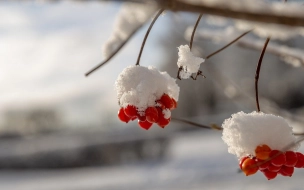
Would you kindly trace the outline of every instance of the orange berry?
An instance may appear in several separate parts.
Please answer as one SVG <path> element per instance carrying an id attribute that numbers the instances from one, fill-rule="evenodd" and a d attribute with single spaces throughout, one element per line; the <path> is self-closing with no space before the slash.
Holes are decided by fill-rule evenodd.
<path id="1" fill-rule="evenodd" d="M 255 150 L 256 158 L 260 159 L 261 160 L 265 160 L 269 158 L 269 155 L 271 151 L 270 147 L 264 144 L 262 145 L 257 146 Z"/>
<path id="2" fill-rule="evenodd" d="M 241 168 L 245 175 L 247 176 L 255 174 L 258 170 L 259 169 L 257 165 L 257 162 L 255 161 L 256 160 L 248 157 L 246 157 L 248 158 L 244 160 L 241 166 Z"/>

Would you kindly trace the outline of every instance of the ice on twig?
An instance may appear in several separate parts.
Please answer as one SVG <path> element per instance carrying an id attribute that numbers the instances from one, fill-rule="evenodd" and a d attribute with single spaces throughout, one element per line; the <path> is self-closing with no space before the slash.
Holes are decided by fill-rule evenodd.
<path id="1" fill-rule="evenodd" d="M 272 150 L 282 150 L 280 151 L 292 150 L 294 151 L 298 149 L 300 145 L 296 143 L 296 139 L 293 134 L 292 129 L 285 120 L 281 117 L 270 114 L 267 114 L 259 112 L 254 112 L 247 114 L 243 112 L 239 112 L 232 115 L 231 118 L 225 120 L 222 126 L 223 130 L 222 140 L 228 145 L 228 152 L 237 156 L 239 159 L 245 156 L 251 155 L 255 155 L 255 150 L 258 145 L 267 144 Z"/>
<path id="2" fill-rule="evenodd" d="M 144 112 L 146 108 L 151 106 L 156 106 L 156 100 L 160 99 L 163 94 L 167 94 L 171 97 L 178 101 L 179 91 L 179 87 L 176 83 L 176 80 L 170 76 L 169 76 L 167 72 L 160 72 L 155 68 L 151 66 L 147 67 L 137 66 L 129 66 L 122 71 L 118 77 L 115 83 L 119 104 L 121 107 L 125 107 L 128 105 L 133 105 L 137 107 L 139 112 Z M 165 111 L 164 115 L 169 116 L 169 112 Z"/>
<path id="3" fill-rule="evenodd" d="M 204 62 L 205 60 L 202 58 L 194 56 L 190 49 L 188 45 L 182 45 L 178 47 L 178 56 L 179 56 L 177 64 L 179 66 L 177 67 L 182 69 L 179 74 L 180 77 L 184 79 L 185 79 L 189 78 L 192 74 L 196 74 L 199 70 L 200 66 L 200 64 Z"/>

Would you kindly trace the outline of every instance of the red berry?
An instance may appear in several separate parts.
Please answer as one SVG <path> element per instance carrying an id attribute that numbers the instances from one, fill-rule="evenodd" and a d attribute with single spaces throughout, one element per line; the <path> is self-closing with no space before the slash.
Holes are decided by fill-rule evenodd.
<path id="1" fill-rule="evenodd" d="M 158 110 L 154 107 L 148 107 L 145 112 L 146 118 L 146 120 L 150 122 L 150 123 L 154 123 L 158 121 L 159 117 L 159 115 Z"/>
<path id="2" fill-rule="evenodd" d="M 157 100 L 156 103 L 157 103 L 156 106 L 157 107 L 161 108 L 161 110 L 166 109 L 165 105 L 159 100 Z"/>
<path id="3" fill-rule="evenodd" d="M 145 115 L 141 116 L 138 112 L 137 114 L 137 117 L 139 121 L 146 121 L 146 116 Z"/>
<path id="4" fill-rule="evenodd" d="M 284 154 L 280 151 L 276 150 L 272 150 L 270 153 L 269 157 L 272 159 L 270 160 L 272 164 L 272 165 L 277 166 L 281 166 L 285 164 L 286 160 L 285 154 Z"/>
<path id="5" fill-rule="evenodd" d="M 128 106 L 124 108 L 124 111 L 127 116 L 131 118 L 137 117 L 137 108 L 136 107 L 132 105 L 128 105 Z"/>
<path id="6" fill-rule="evenodd" d="M 174 104 L 172 100 L 169 95 L 165 94 L 163 94 L 161 98 L 160 97 L 160 101 L 164 104 L 162 105 L 165 105 L 166 108 L 171 109 L 173 108 Z"/>
<path id="7" fill-rule="evenodd" d="M 263 145 L 257 146 L 255 150 L 256 157 L 261 160 L 265 160 L 269 158 L 269 155 L 271 151 L 270 147 L 264 144 Z"/>
<path id="8" fill-rule="evenodd" d="M 286 163 L 283 165 L 290 167 L 294 167 L 296 164 L 298 160 L 297 155 L 295 152 L 291 151 L 286 151 L 285 154 L 286 159 Z"/>
<path id="9" fill-rule="evenodd" d="M 138 120 L 138 122 L 139 126 L 143 128 L 144 129 L 148 130 L 153 124 L 147 121 L 142 121 Z"/>
<path id="10" fill-rule="evenodd" d="M 242 163 L 240 169 L 241 167 L 241 169 L 244 173 L 247 176 L 255 174 L 258 171 L 257 162 L 255 161 L 256 160 L 248 157 L 245 159 L 244 159 Z"/>
<path id="11" fill-rule="evenodd" d="M 266 169 L 267 170 L 263 170 L 262 172 L 268 180 L 274 179 L 277 175 L 277 173 L 276 172 L 272 172 Z"/>
<path id="12" fill-rule="evenodd" d="M 300 168 L 304 167 L 304 155 L 302 153 L 298 152 L 296 152 L 298 160 L 295 166 L 296 168 Z"/>
<path id="13" fill-rule="evenodd" d="M 161 112 L 163 111 L 160 107 L 156 107 L 156 108 L 158 112 L 158 119 L 157 124 L 161 127 L 163 128 L 170 123 L 171 118 L 166 119 L 165 117 L 164 119 L 164 114 Z"/>
<path id="14" fill-rule="evenodd" d="M 276 166 L 272 164 L 269 164 L 267 168 L 269 171 L 274 172 L 278 172 L 281 168 L 281 166 Z"/>
<path id="15" fill-rule="evenodd" d="M 164 118 L 164 113 L 163 115 L 162 110 L 158 109 L 158 117 L 159 115 L 158 119 L 159 118 L 157 123 L 160 127 L 164 128 L 166 126 L 170 123 L 171 118 Z"/>
<path id="16" fill-rule="evenodd" d="M 270 164 L 270 161 L 265 162 L 264 160 L 259 160 L 258 158 L 258 162 L 259 170 L 263 170 L 267 169 Z"/>
<path id="17" fill-rule="evenodd" d="M 160 127 L 164 128 L 166 126 L 170 123 L 171 118 L 165 119 L 167 118 L 160 118 L 158 122 L 157 123 Z"/>
<path id="18" fill-rule="evenodd" d="M 123 122 L 124 122 L 128 123 L 130 120 L 130 119 L 126 114 L 125 116 L 124 108 L 121 108 L 118 112 L 118 118 Z"/>
<path id="19" fill-rule="evenodd" d="M 294 171 L 294 167 L 292 167 L 282 166 L 282 167 L 278 173 L 279 173 L 284 176 L 288 176 L 291 177 Z"/>
<path id="20" fill-rule="evenodd" d="M 173 105 L 172 109 L 178 108 L 177 107 L 177 103 L 175 99 L 173 98 L 171 99 L 173 103 Z"/>

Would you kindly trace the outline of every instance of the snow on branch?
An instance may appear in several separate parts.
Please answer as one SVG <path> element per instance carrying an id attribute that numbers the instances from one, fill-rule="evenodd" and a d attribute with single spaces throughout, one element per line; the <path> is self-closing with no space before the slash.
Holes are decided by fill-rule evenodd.
<path id="1" fill-rule="evenodd" d="M 282 3 L 280 2 L 273 2 L 271 3 L 264 0 L 209 0 L 73 0 L 75 1 L 88 2 L 92 1 L 107 2 L 123 2 L 136 3 L 140 4 L 149 2 L 150 3 L 157 3 L 159 7 L 157 8 L 163 8 L 167 10 L 200 13 L 220 16 L 237 19 L 254 21 L 258 22 L 278 24 L 293 26 L 304 26 L 304 17 L 303 4 L 295 2 Z M 60 0 L 47 0 L 51 2 Z M 135 11 L 137 10 L 133 9 Z"/>
<path id="2" fill-rule="evenodd" d="M 105 58 L 109 57 L 120 45 L 132 36 L 133 36 L 136 31 L 152 17 L 156 10 L 156 7 L 151 4 L 147 5 L 148 4 L 141 4 L 125 3 L 122 7 L 119 14 L 117 15 L 112 34 L 108 41 L 107 41 L 103 47 L 103 53 Z"/>
<path id="3" fill-rule="evenodd" d="M 167 1 L 159 0 L 158 2 L 161 7 L 174 11 L 182 11 L 207 14 L 221 16 L 229 18 L 239 19 L 266 23 L 270 23 L 286 25 L 291 26 L 304 26 L 304 15 L 303 6 L 299 6 L 299 3 L 292 3 L 284 4 L 276 2 L 277 3 L 267 3 L 261 0 L 235 0 L 233 1 L 221 0 L 167 0 Z"/>
<path id="4" fill-rule="evenodd" d="M 304 51 L 296 48 L 292 48 L 284 45 L 281 45 L 271 42 L 268 47 L 266 51 L 275 55 L 279 56 L 286 62 L 296 67 L 300 66 L 304 66 Z M 238 44 L 239 45 L 243 47 L 259 50 L 261 49 L 263 45 L 263 41 L 261 40 L 251 39 L 247 38 L 239 41 Z"/>
<path id="5" fill-rule="evenodd" d="M 270 42 L 267 49 L 266 48 L 266 52 L 279 56 L 285 62 L 290 64 L 295 67 L 304 66 L 304 51 L 300 49 L 296 48 L 289 47 L 284 45 L 280 45 L 274 42 Z M 227 42 L 234 38 L 237 32 L 234 27 L 229 27 L 223 30 L 215 30 L 209 29 L 199 30 L 197 33 L 197 39 L 207 39 L 216 41 Z M 248 48 L 260 51 L 262 48 L 264 43 L 263 40 L 261 40 L 254 38 L 247 37 L 240 39 L 237 43 L 237 45 Z M 190 34 L 191 28 L 188 28 L 185 35 L 188 39 Z"/>
<path id="6" fill-rule="evenodd" d="M 104 45 L 102 49 L 104 58 L 105 57 L 104 61 L 103 61 L 93 68 L 86 73 L 85 76 L 88 76 L 95 71 L 112 59 L 121 49 L 138 30 L 149 20 L 156 11 L 157 7 L 154 3 L 144 3 L 147 1 L 143 1 L 140 3 L 124 3 L 121 9 L 116 18 L 113 31 L 111 35 L 107 41 Z"/>

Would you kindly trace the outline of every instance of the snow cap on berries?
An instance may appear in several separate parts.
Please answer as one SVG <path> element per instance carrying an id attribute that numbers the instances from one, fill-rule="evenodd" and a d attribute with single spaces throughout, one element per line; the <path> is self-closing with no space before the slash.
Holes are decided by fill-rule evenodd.
<path id="1" fill-rule="evenodd" d="M 190 49 L 188 45 L 182 45 L 178 47 L 178 56 L 179 56 L 177 64 L 179 68 L 182 68 L 180 75 L 181 78 L 186 79 L 190 77 L 193 73 L 197 73 L 199 69 L 201 63 L 205 61 L 203 58 L 198 57 L 194 56 Z"/>
<path id="2" fill-rule="evenodd" d="M 243 112 L 237 112 L 239 113 L 233 114 L 231 118 L 225 120 L 222 126 L 223 130 L 222 140 L 228 145 L 228 152 L 237 156 L 239 159 L 245 156 L 251 155 L 255 155 L 255 151 L 256 147 L 263 144 L 268 145 L 271 149 L 276 150 L 285 151 L 290 150 L 294 151 L 298 149 L 300 145 L 296 141 L 296 139 L 292 132 L 292 128 L 288 124 L 282 117 L 276 116 L 271 114 L 267 114 L 259 112 L 254 112 L 247 114 Z M 293 144 L 294 142 L 294 146 L 287 147 L 292 144 Z"/>
<path id="3" fill-rule="evenodd" d="M 161 72 L 151 66 L 147 67 L 139 66 L 129 66 L 122 71 L 118 77 L 115 83 L 119 104 L 121 107 L 125 107 L 128 105 L 133 105 L 137 107 L 138 111 L 143 113 L 147 107 L 154 106 L 158 103 L 154 102 L 159 99 L 164 94 L 168 94 L 172 98 L 174 98 L 177 102 L 179 95 L 179 87 L 176 83 L 176 80 L 170 76 L 167 72 Z"/>

